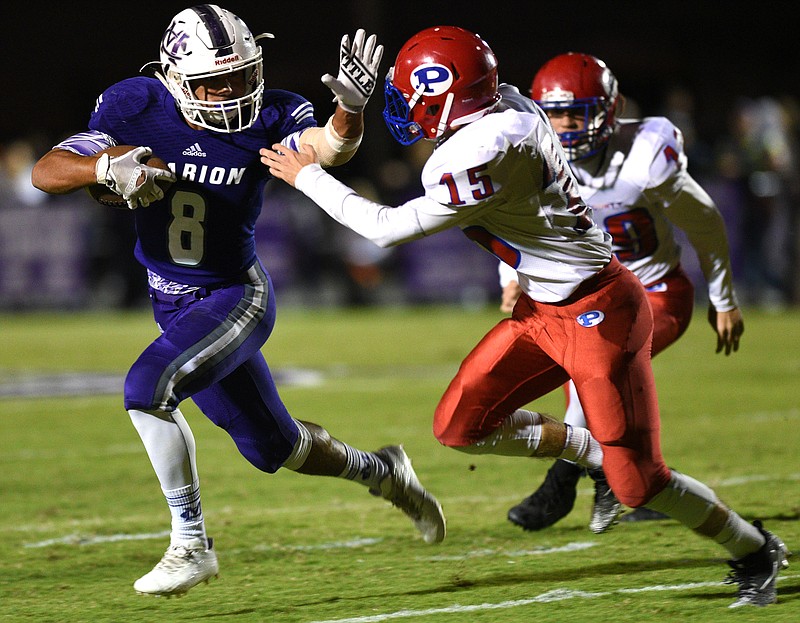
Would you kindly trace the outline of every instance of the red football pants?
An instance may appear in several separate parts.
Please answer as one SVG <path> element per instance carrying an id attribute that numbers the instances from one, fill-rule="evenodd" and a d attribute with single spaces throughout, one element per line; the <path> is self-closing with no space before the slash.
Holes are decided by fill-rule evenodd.
<path id="1" fill-rule="evenodd" d="M 650 304 L 654 320 L 654 325 L 652 345 L 652 357 L 654 357 L 676 341 L 684 334 L 690 323 L 694 308 L 694 285 L 682 268 L 678 266 L 661 279 L 645 286 L 647 297 Z M 570 397 L 569 383 L 563 386 L 566 401 L 569 405 Z"/>
<path id="2" fill-rule="evenodd" d="M 689 278 L 680 266 L 674 269 L 658 282 L 646 286 L 646 293 L 651 306 L 654 319 L 654 326 L 652 350 L 652 355 L 655 356 L 677 340 L 687 329 L 691 320 L 694 306 L 694 286 Z"/>
<path id="3" fill-rule="evenodd" d="M 582 284 L 570 298 L 558 304 L 539 303 L 522 294 L 511 317 L 500 321 L 467 355 L 436 408 L 433 427 L 436 438 L 445 446 L 469 446 L 489 435 L 511 413 L 572 379 L 585 411 L 588 428 L 604 449 L 603 467 L 611 487 L 621 502 L 633 508 L 642 505 L 665 487 L 670 478 L 670 472 L 663 459 L 660 448 L 660 425 L 656 391 L 651 365 L 653 318 L 644 288 L 632 273 L 614 258 L 605 269 Z"/>

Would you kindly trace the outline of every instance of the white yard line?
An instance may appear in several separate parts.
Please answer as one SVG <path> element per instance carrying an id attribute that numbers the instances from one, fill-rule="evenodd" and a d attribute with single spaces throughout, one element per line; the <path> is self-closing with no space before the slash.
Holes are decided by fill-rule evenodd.
<path id="1" fill-rule="evenodd" d="M 490 556 L 498 556 L 517 557 L 543 555 L 558 553 L 571 552 L 584 550 L 598 545 L 598 542 L 574 542 L 563 546 L 547 548 L 539 548 L 523 550 L 513 550 L 509 551 L 493 549 L 475 550 L 455 555 L 440 555 L 425 557 L 417 557 L 417 560 L 438 561 L 454 561 L 472 558 Z"/>
<path id="2" fill-rule="evenodd" d="M 143 540 L 158 539 L 170 536 L 170 530 L 155 533 L 133 534 L 99 535 L 91 536 L 83 536 L 74 534 L 32 543 L 25 544 L 24 547 L 29 548 L 40 548 L 58 544 L 75 545 L 83 546 L 111 542 Z"/>
<path id="3" fill-rule="evenodd" d="M 420 610 L 402 610 L 373 615 L 336 619 L 316 620 L 308 623 L 378 623 L 389 620 L 418 617 L 441 614 L 473 612 L 506 609 L 535 604 L 557 602 L 574 599 L 589 599 L 624 594 L 630 594 L 652 592 L 665 592 L 669 591 L 680 592 L 703 588 L 723 586 L 724 582 L 700 582 L 674 585 L 654 585 L 639 587 L 618 589 L 611 591 L 592 592 L 569 589 L 554 589 L 528 599 L 512 600 L 494 603 L 485 603 L 469 605 L 456 604 L 449 606 Z M 787 575 L 778 577 L 778 580 L 797 579 L 800 575 Z"/>

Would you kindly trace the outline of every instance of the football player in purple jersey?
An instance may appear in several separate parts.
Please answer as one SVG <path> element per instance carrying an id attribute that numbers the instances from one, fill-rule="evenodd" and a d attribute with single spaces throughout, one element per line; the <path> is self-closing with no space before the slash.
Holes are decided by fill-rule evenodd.
<path id="1" fill-rule="evenodd" d="M 386 80 L 384 118 L 392 135 L 404 146 L 424 138 L 436 144 L 420 175 L 424 193 L 398 206 L 381 205 L 363 197 L 322 169 L 312 148 L 288 149 L 279 144 L 260 152 L 273 173 L 306 194 L 334 219 L 382 246 L 402 244 L 454 227 L 516 270 L 522 291 L 511 315 L 492 328 L 464 359 L 433 413 L 433 432 L 439 443 L 465 453 L 566 459 L 593 470 L 601 466 L 617 499 L 634 508 L 644 506 L 665 514 L 722 546 L 731 556 L 732 580 L 738 584 L 738 598 L 731 606 L 766 605 L 776 601 L 776 577 L 786 564 L 786 546 L 757 520 L 751 524 L 721 501 L 710 487 L 667 466 L 661 451 L 659 410 L 651 362 L 653 316 L 642 282 L 613 255 L 611 236 L 593 221 L 560 141 L 544 111 L 528 99 L 525 107 L 503 106 L 497 78 L 497 60 L 489 46 L 475 34 L 451 25 L 423 29 L 403 45 Z M 588 428 L 573 427 L 525 406 L 572 379 L 584 404 Z"/>
<path id="2" fill-rule="evenodd" d="M 132 365 L 124 385 L 124 404 L 152 462 L 172 517 L 170 544 L 159 564 L 133 584 L 137 593 L 176 596 L 218 574 L 218 561 L 203 518 L 194 438 L 179 404 L 190 396 L 204 414 L 232 437 L 242 455 L 258 469 L 271 474 L 283 467 L 300 473 L 344 478 L 364 485 L 373 495 L 385 498 L 409 516 L 427 543 L 438 543 L 445 537 L 445 522 L 439 502 L 422 487 L 402 446 L 393 445 L 365 453 L 334 438 L 321 426 L 293 418 L 285 409 L 261 350 L 273 329 L 276 308 L 271 279 L 255 254 L 254 227 L 261 208 L 263 186 L 272 177 L 259 158 L 259 148 L 279 143 L 287 148 L 312 147 L 326 167 L 344 164 L 354 155 L 363 135 L 363 110 L 374 88 L 383 48 L 362 30 L 341 39 L 339 75 L 321 77 L 336 97 L 336 110 L 323 127 L 317 127 L 311 102 L 292 92 L 265 88 L 259 39 L 272 35 L 254 36 L 241 18 L 215 5 L 201 4 L 177 13 L 163 36 L 154 77 L 133 77 L 108 87 L 98 99 L 87 130 L 62 141 L 38 161 L 32 173 L 33 185 L 56 195 L 104 183 L 134 211 L 137 236 L 135 255 L 146 268 L 155 319 L 161 332 Z M 170 171 L 145 164 L 151 153 L 168 164 Z M 134 146 L 120 154 L 117 146 Z"/>
<path id="3" fill-rule="evenodd" d="M 552 57 L 536 72 L 531 85 L 531 95 L 545 111 L 559 136 L 575 173 L 582 198 L 592 207 L 595 220 L 611 235 L 614 254 L 644 283 L 654 316 L 653 356 L 659 353 L 682 336 L 691 321 L 694 305 L 694 286 L 681 266 L 681 250 L 674 232 L 674 225 L 683 230 L 696 253 L 707 284 L 709 304 L 708 317 L 717 338 L 717 353 L 737 352 L 745 324 L 736 298 L 724 222 L 716 204 L 688 172 L 681 131 L 664 117 L 619 120 L 624 103 L 616 78 L 603 61 L 589 54 L 569 52 Z M 585 470 L 567 461 L 555 461 L 540 488 L 508 511 L 509 520 L 527 530 L 540 530 L 557 522 L 571 511 L 575 500 L 577 482 Z M 603 511 L 614 502 L 604 480 L 595 481 L 595 500 L 590 527 L 595 532 L 603 532 L 611 526 L 617 513 Z M 514 269 L 501 263 L 502 311 L 511 312 L 521 292 Z M 568 398 L 565 423 L 585 428 L 586 418 L 572 382 L 565 387 Z M 623 522 L 665 518 L 662 514 L 643 507 L 622 517 Z"/>

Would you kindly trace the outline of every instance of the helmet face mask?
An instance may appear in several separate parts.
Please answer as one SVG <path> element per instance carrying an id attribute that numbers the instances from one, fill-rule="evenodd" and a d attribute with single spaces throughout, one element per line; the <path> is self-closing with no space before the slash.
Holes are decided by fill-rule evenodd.
<path id="1" fill-rule="evenodd" d="M 617 81 L 603 61 L 586 54 L 568 53 L 554 57 L 542 66 L 534 78 L 531 89 L 531 96 L 539 106 L 552 116 L 555 111 L 583 120 L 582 130 L 558 132 L 561 143 L 569 160 L 578 160 L 590 157 L 603 149 L 614 132 L 619 98 Z"/>
<path id="2" fill-rule="evenodd" d="M 475 34 L 457 27 L 441 26 L 424 30 L 413 37 L 404 45 L 386 79 L 384 91 L 386 106 L 383 112 L 384 119 L 392 136 L 402 144 L 409 145 L 420 139 L 439 140 L 448 130 L 471 122 L 493 111 L 499 102 L 496 58 L 488 45 Z"/>
<path id="3" fill-rule="evenodd" d="M 173 96 L 183 116 L 188 122 L 213 131 L 227 133 L 237 132 L 252 126 L 260 112 L 264 88 L 262 53 L 252 33 L 239 17 L 214 5 L 199 5 L 177 13 L 163 37 L 160 52 L 161 73 L 156 74 Z M 236 72 L 242 72 L 245 88 L 241 96 L 219 101 L 197 99 L 196 90 L 201 81 L 219 79 L 227 76 L 233 82 Z"/>
<path id="4" fill-rule="evenodd" d="M 556 111 L 582 120 L 582 129 L 573 131 L 562 131 L 558 133 L 562 145 L 569 160 L 580 160 L 596 154 L 607 142 L 613 132 L 613 123 L 609 123 L 609 119 L 613 120 L 614 116 L 606 100 L 599 98 L 577 98 L 579 99 L 543 100 L 537 102 L 544 111 L 551 115 Z"/>
<path id="5" fill-rule="evenodd" d="M 384 94 L 386 105 L 383 112 L 383 117 L 392 136 L 401 144 L 407 146 L 416 142 L 424 137 L 421 126 L 411 119 L 411 111 L 408 103 L 400 91 L 392 83 L 390 77 L 387 76 L 384 87 Z"/>

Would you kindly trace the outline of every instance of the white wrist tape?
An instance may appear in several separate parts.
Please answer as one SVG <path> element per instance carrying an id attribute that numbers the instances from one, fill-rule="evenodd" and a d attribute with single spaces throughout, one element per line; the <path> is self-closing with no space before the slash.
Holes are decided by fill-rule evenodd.
<path id="1" fill-rule="evenodd" d="M 303 132 L 299 142 L 311 145 L 319 157 L 321 166 L 328 167 L 341 165 L 349 161 L 355 153 L 363 138 L 363 134 L 353 138 L 346 138 L 339 135 L 333 127 L 333 116 L 331 116 L 323 128 L 310 128 Z"/>
<path id="2" fill-rule="evenodd" d="M 333 150 L 339 153 L 354 151 L 359 147 L 363 137 L 363 133 L 357 137 L 351 138 L 346 138 L 339 135 L 333 126 L 333 116 L 331 116 L 324 127 L 326 140 Z"/>
<path id="3" fill-rule="evenodd" d="M 103 153 L 98 159 L 95 166 L 96 183 L 108 186 L 108 180 L 109 182 L 108 174 L 110 167 L 110 157 L 108 153 Z"/>

